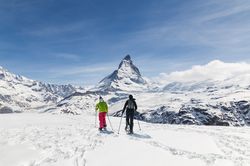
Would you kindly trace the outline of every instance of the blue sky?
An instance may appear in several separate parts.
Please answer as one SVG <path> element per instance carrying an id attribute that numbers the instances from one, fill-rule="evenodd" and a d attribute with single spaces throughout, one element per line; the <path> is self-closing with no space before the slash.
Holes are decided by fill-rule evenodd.
<path id="1" fill-rule="evenodd" d="M 168 73 L 173 71 L 186 69 L 196 64 L 205 64 L 215 59 L 227 62 L 250 62 L 250 0 L 211 0 L 207 1 L 195 0 L 146 0 L 142 1 L 128 0 L 124 1 L 114 0 L 0 0 L 0 65 L 15 73 L 24 75 L 30 78 L 50 83 L 85 85 L 94 84 L 117 68 L 120 61 L 126 54 L 130 54 L 135 63 L 140 69 L 143 75 L 149 77 L 154 77 L 163 72 Z"/>

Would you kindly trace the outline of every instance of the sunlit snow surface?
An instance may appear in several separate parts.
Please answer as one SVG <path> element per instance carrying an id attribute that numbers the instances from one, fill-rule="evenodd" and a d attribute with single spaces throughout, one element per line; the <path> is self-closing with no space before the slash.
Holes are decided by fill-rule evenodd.
<path id="1" fill-rule="evenodd" d="M 121 131 L 119 135 L 117 133 L 120 118 L 109 117 L 115 130 L 114 134 L 100 134 L 95 127 L 95 115 L 88 113 L 77 116 L 28 113 L 21 114 L 2 114 L 0 117 L 0 166 L 99 166 L 118 166 L 137 165 L 150 166 L 154 165 L 159 166 L 164 166 L 168 165 L 175 166 L 189 165 L 196 166 L 250 166 L 250 128 L 246 127 L 234 128 L 236 127 L 217 127 L 195 126 L 187 126 L 169 125 L 153 124 L 140 122 L 143 131 L 139 131 L 138 122 L 135 121 L 135 135 L 127 135 L 124 131 L 124 118 L 122 122 Z"/>

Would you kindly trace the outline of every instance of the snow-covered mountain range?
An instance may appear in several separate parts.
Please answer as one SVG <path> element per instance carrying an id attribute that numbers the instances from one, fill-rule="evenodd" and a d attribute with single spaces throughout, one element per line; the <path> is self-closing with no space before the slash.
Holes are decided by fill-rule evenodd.
<path id="1" fill-rule="evenodd" d="M 0 102 L 2 106 L 9 107 L 18 112 L 22 111 L 42 109 L 55 104 L 59 101 L 68 96 L 76 91 L 76 88 L 71 85 L 62 85 L 46 84 L 38 81 L 32 80 L 22 76 L 13 74 L 0 66 Z"/>
<path id="2" fill-rule="evenodd" d="M 229 63 L 224 63 L 217 60 L 203 66 L 195 66 L 191 69 L 185 71 L 175 72 L 168 74 L 164 74 L 153 81 L 143 77 L 139 70 L 135 65 L 128 54 L 120 63 L 117 69 L 98 83 L 95 87 L 86 91 L 80 92 L 74 87 L 70 85 L 62 86 L 46 84 L 28 79 L 24 77 L 12 74 L 1 68 L 0 79 L 0 102 L 10 107 L 26 109 L 32 109 L 41 107 L 46 108 L 46 112 L 59 113 L 86 114 L 93 114 L 95 105 L 99 96 L 103 96 L 108 102 L 110 107 L 110 113 L 116 116 L 120 116 L 123 105 L 129 94 L 134 94 L 138 105 L 138 111 L 137 118 L 146 121 L 156 123 L 185 124 L 212 125 L 231 125 L 235 126 L 250 125 L 250 65 L 243 63 L 239 64 Z"/>

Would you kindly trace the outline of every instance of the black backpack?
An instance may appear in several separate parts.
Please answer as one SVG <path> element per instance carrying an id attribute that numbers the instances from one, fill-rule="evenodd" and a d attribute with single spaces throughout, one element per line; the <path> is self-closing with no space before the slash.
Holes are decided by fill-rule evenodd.
<path id="1" fill-rule="evenodd" d="M 135 103 L 134 102 L 136 101 L 132 100 L 128 100 L 128 103 L 127 108 L 130 109 L 135 109 Z"/>

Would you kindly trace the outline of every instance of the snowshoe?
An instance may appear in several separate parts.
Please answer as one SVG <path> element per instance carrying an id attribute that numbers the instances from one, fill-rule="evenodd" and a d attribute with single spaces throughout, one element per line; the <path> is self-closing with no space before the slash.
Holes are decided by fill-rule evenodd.
<path id="1" fill-rule="evenodd" d="M 99 131 L 103 131 L 102 128 L 98 128 Z"/>
<path id="2" fill-rule="evenodd" d="M 127 134 L 131 135 L 135 133 L 132 131 L 127 131 Z"/>
<path id="3" fill-rule="evenodd" d="M 125 129 L 126 132 L 129 132 L 128 126 L 126 126 Z"/>
<path id="4" fill-rule="evenodd" d="M 101 131 L 100 132 L 100 133 L 107 134 L 113 134 L 115 132 L 107 130 L 103 130 Z"/>

